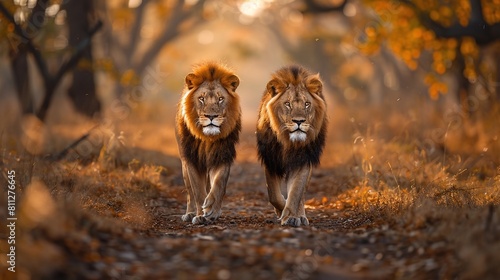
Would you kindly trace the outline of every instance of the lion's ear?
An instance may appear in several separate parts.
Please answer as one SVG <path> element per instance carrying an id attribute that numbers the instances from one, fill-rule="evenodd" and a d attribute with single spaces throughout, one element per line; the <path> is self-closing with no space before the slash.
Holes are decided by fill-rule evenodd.
<path id="1" fill-rule="evenodd" d="M 268 82 L 267 87 L 266 85 L 267 92 L 271 93 L 272 96 L 275 96 L 279 91 L 282 86 L 282 84 L 276 79 L 272 79 L 272 80 Z"/>
<path id="2" fill-rule="evenodd" d="M 189 91 L 190 90 L 194 88 L 194 87 L 198 85 L 199 81 L 199 77 L 193 73 L 189 73 L 185 78 L 185 83 Z"/>
<path id="3" fill-rule="evenodd" d="M 306 83 L 306 87 L 310 93 L 321 95 L 322 95 L 322 89 L 323 85 L 321 80 L 319 76 L 319 74 L 315 74 L 308 77 L 307 76 Z"/>
<path id="4" fill-rule="evenodd" d="M 239 78 L 235 75 L 232 75 L 226 78 L 222 81 L 224 85 L 230 89 L 231 89 L 232 92 L 235 92 L 237 88 L 238 87 L 240 82 Z"/>

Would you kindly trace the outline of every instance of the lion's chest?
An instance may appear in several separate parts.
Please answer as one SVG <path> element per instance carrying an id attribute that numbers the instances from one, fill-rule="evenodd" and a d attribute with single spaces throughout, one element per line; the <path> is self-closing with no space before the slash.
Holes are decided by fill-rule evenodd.
<path id="1" fill-rule="evenodd" d="M 257 138 L 258 154 L 261 161 L 266 167 L 271 174 L 282 177 L 305 166 L 316 166 L 319 162 L 324 145 L 325 137 L 324 128 L 317 138 L 305 145 L 298 147 L 285 148 L 285 146 L 281 143 L 273 132 L 270 127 L 261 129 L 257 129 Z"/>
<path id="2" fill-rule="evenodd" d="M 190 133 L 185 125 L 180 133 L 181 154 L 182 158 L 191 164 L 200 171 L 205 171 L 209 169 L 218 167 L 227 164 L 231 164 L 234 160 L 236 155 L 235 146 L 234 136 L 231 133 L 228 137 L 211 141 L 204 140 L 197 138 Z"/>

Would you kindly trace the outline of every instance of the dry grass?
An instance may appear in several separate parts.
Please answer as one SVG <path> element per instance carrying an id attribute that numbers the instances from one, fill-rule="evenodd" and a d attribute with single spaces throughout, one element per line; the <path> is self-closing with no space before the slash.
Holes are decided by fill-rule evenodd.
<path id="1" fill-rule="evenodd" d="M 490 115 L 475 124 L 479 128 L 488 127 L 487 133 L 481 129 L 476 129 L 474 135 L 464 136 L 473 124 L 468 123 L 466 128 L 456 127 L 445 134 L 443 141 L 436 141 L 425 137 L 436 131 L 436 120 L 423 119 L 417 122 L 396 114 L 387 118 L 372 115 L 373 111 L 368 111 L 361 121 L 350 118 L 352 134 L 351 143 L 341 139 L 331 148 L 332 166 L 327 172 L 335 179 L 327 180 L 328 184 L 315 187 L 324 197 L 314 197 L 307 202 L 309 208 L 330 209 L 356 212 L 358 218 L 364 216 L 371 221 L 370 227 L 385 224 L 418 240 L 416 247 L 434 250 L 438 247 L 452 252 L 453 259 L 440 264 L 446 267 L 437 278 L 459 277 L 463 279 L 494 278 L 500 275 L 500 269 L 494 264 L 500 262 L 500 241 L 499 237 L 500 223 L 500 160 L 498 135 L 500 130 L 495 124 L 499 110 L 493 109 Z M 407 266 L 395 274 L 396 278 L 416 277 L 410 272 L 417 267 Z M 332 184 L 336 187 L 335 195 L 328 197 L 328 190 Z M 470 142 L 470 138 L 483 139 L 482 143 Z M 427 120 L 427 129 L 420 129 Z M 321 184 L 321 179 L 315 183 Z"/>

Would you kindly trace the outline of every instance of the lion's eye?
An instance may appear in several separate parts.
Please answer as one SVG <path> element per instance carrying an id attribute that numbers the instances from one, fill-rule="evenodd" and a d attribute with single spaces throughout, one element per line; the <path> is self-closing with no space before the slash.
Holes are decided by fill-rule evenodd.
<path id="1" fill-rule="evenodd" d="M 285 102 L 285 106 L 288 108 L 292 107 L 291 106 L 290 102 L 286 101 L 288 102 Z"/>
<path id="2" fill-rule="evenodd" d="M 308 108 L 310 107 L 311 103 L 309 102 L 305 102 L 305 107 Z"/>
<path id="3" fill-rule="evenodd" d="M 219 103 L 222 103 L 224 101 L 224 97 L 219 97 Z"/>
<path id="4" fill-rule="evenodd" d="M 201 103 L 204 103 L 204 97 L 200 97 L 198 98 Z"/>

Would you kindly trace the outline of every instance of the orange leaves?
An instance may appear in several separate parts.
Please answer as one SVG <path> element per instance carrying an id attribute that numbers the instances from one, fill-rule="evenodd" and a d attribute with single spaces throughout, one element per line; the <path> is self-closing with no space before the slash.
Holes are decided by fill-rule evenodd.
<path id="1" fill-rule="evenodd" d="M 477 44 L 476 44 L 474 39 L 470 37 L 463 37 L 462 40 L 460 48 L 460 52 L 465 56 L 470 56 L 473 58 L 477 58 L 479 54 L 479 50 Z"/>
<path id="2" fill-rule="evenodd" d="M 423 34 L 423 28 L 416 28 L 412 30 L 411 36 L 416 39 L 421 39 Z"/>
<path id="3" fill-rule="evenodd" d="M 485 19 L 488 24 L 492 24 L 500 22 L 500 0 L 482 0 L 483 8 L 483 14 Z"/>
<path id="4" fill-rule="evenodd" d="M 430 49 L 433 51 L 432 56 L 433 60 L 432 64 L 432 68 L 437 74 L 441 75 L 445 73 L 451 66 L 456 57 L 457 40 L 452 38 L 450 39 L 444 39 L 434 40 Z"/>
<path id="5" fill-rule="evenodd" d="M 425 29 L 424 30 L 422 36 L 422 38 L 424 49 L 428 50 L 433 48 L 433 45 L 435 41 L 436 43 L 436 38 L 435 33 L 429 30 Z"/>
<path id="6" fill-rule="evenodd" d="M 426 79 L 426 83 L 429 87 L 429 94 L 434 99 L 447 92 L 448 88 L 444 83 L 439 81 L 438 77 L 445 74 L 451 67 L 458 56 L 463 59 L 464 65 L 463 75 L 470 81 L 476 80 L 478 76 L 477 62 L 480 57 L 480 50 L 474 39 L 470 37 L 448 38 L 437 38 L 435 33 L 426 26 L 419 15 L 424 15 L 423 20 L 431 20 L 446 27 L 457 23 L 466 27 L 471 19 L 471 8 L 470 0 L 413 0 L 411 5 L 400 1 L 364 0 L 364 2 L 374 10 L 379 17 L 374 21 L 378 24 L 365 28 L 367 42 L 361 50 L 366 53 L 373 53 L 380 45 L 386 42 L 389 49 L 407 65 L 410 69 L 414 70 L 419 66 L 421 53 L 428 52 L 431 56 L 431 68 L 423 67 L 426 71 L 433 72 Z M 481 0 L 484 16 L 488 24 L 500 23 L 500 0 Z"/>
<path id="7" fill-rule="evenodd" d="M 390 49 L 399 57 L 403 60 L 410 69 L 416 69 L 418 65 L 417 60 L 420 56 L 423 48 L 423 38 L 431 38 L 419 24 L 412 9 L 393 1 L 366 1 L 376 12 L 379 15 L 380 21 L 373 21 L 367 24 L 364 29 L 365 41 L 359 46 L 362 52 L 368 54 L 372 54 L 377 51 L 381 44 L 386 40 Z"/>
<path id="8" fill-rule="evenodd" d="M 469 21 L 471 8 L 469 0 L 444 1 L 432 0 L 416 0 L 418 1 L 413 1 L 418 8 L 423 12 L 428 14 L 428 15 L 432 20 L 441 24 L 445 26 L 449 26 L 457 21 L 463 26 L 467 25 Z"/>
<path id="9" fill-rule="evenodd" d="M 324 196 L 320 198 L 312 198 L 308 200 L 305 202 L 306 206 L 306 208 L 312 209 L 324 207 L 329 205 L 329 201 L 327 197 L 325 196 Z"/>
<path id="10" fill-rule="evenodd" d="M 442 75 L 443 74 L 446 72 L 446 67 L 444 63 L 440 62 L 434 62 L 433 65 L 433 67 L 437 73 Z M 436 53 L 434 54 L 438 54 L 440 53 Z"/>
<path id="11" fill-rule="evenodd" d="M 382 27 L 374 24 L 375 25 L 368 25 L 364 27 L 363 34 L 364 32 L 363 42 L 359 43 L 358 46 L 361 51 L 366 54 L 373 54 L 378 51 L 380 46 L 382 43 L 384 31 L 383 31 Z"/>
<path id="12" fill-rule="evenodd" d="M 426 75 L 424 80 L 425 84 L 429 85 L 429 94 L 431 98 L 435 100 L 438 99 L 439 95 L 441 94 L 445 94 L 448 92 L 448 88 L 446 84 L 439 80 L 439 79 L 435 74 L 431 73 L 430 73 Z"/>
<path id="13" fill-rule="evenodd" d="M 465 66 L 464 69 L 463 74 L 468 80 L 473 81 L 477 79 L 477 74 L 475 65 L 476 65 L 475 61 L 476 61 L 479 55 L 479 49 L 474 39 L 469 37 L 462 38 L 462 41 L 460 47 L 460 51 L 464 59 Z"/>
<path id="14" fill-rule="evenodd" d="M 433 41 L 431 49 L 432 53 L 432 70 L 436 73 L 430 73 L 425 77 L 424 81 L 429 87 L 429 94 L 431 98 L 435 100 L 438 99 L 440 94 L 445 94 L 448 92 L 448 88 L 446 84 L 439 79 L 437 75 L 443 75 L 451 66 L 453 61 L 456 57 L 457 41 L 456 39 L 442 39 Z"/>
<path id="15" fill-rule="evenodd" d="M 452 21 L 453 12 L 449 6 L 439 6 L 434 9 L 430 10 L 429 15 L 432 20 L 440 23 L 446 25 L 450 25 Z"/>
<path id="16" fill-rule="evenodd" d="M 329 197 L 324 196 L 320 198 L 312 198 L 306 201 L 305 204 L 306 209 L 332 209 L 341 210 L 357 208 L 369 208 L 369 206 L 380 202 L 380 194 L 371 187 L 367 186 L 357 186 L 352 189 L 345 192 L 337 196 L 328 198 Z"/>
<path id="17" fill-rule="evenodd" d="M 417 59 L 420 57 L 422 49 L 424 48 L 424 41 L 421 39 L 424 35 L 424 31 L 423 29 L 412 24 L 410 28 L 402 28 L 405 26 L 399 26 L 393 30 L 397 32 L 388 39 L 389 46 L 394 53 L 401 58 L 410 69 L 414 70 L 418 67 Z"/>
<path id="18" fill-rule="evenodd" d="M 321 200 L 322 205 L 323 204 L 326 204 L 328 202 L 328 198 L 324 196 L 323 196 Z"/>
<path id="19" fill-rule="evenodd" d="M 458 22 L 463 26 L 467 26 L 469 22 L 471 9 L 470 2 L 469 0 L 460 0 L 456 6 L 456 10 L 455 11 Z"/>

